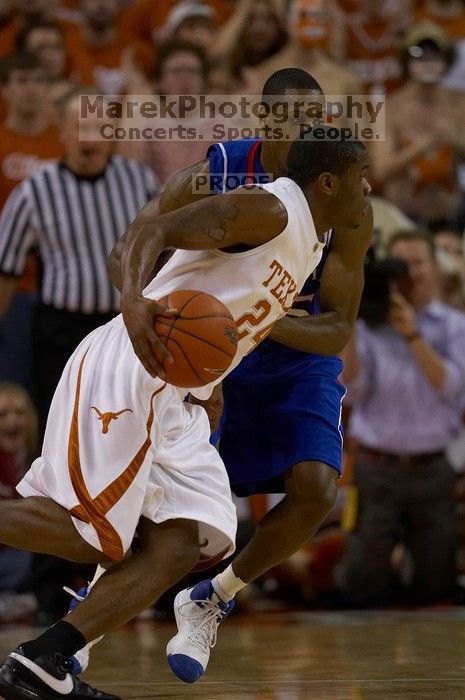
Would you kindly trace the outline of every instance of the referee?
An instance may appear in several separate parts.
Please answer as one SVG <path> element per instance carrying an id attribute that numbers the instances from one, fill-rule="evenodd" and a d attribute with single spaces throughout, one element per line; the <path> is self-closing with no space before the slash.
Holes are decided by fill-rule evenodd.
<path id="1" fill-rule="evenodd" d="M 107 256 L 139 211 L 156 193 L 156 184 L 151 169 L 137 162 L 112 155 L 112 142 L 93 140 L 99 125 L 95 117 L 87 117 L 79 132 L 79 93 L 75 91 L 64 98 L 62 112 L 62 136 L 65 152 L 63 161 L 44 166 L 14 189 L 7 201 L 0 218 L 0 317 L 7 311 L 18 277 L 22 274 L 28 252 L 35 247 L 41 262 L 40 302 L 36 311 L 33 334 L 35 389 L 41 432 L 43 436 L 48 411 L 54 391 L 66 362 L 78 344 L 89 332 L 111 319 L 119 310 L 119 295 L 109 280 L 106 267 Z"/>

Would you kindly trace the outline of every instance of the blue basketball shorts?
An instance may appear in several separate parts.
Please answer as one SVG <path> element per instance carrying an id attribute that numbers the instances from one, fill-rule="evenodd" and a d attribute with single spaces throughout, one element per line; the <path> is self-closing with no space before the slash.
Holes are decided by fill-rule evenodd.
<path id="1" fill-rule="evenodd" d="M 239 496 L 261 493 L 280 493 L 285 492 L 283 474 L 296 464 L 303 461 L 317 461 L 325 463 L 341 474 L 343 441 L 341 421 L 341 410 L 345 389 L 337 379 L 343 365 L 338 358 L 314 356 L 292 365 L 279 368 L 268 357 L 262 358 L 258 352 L 247 357 L 245 366 L 240 365 L 223 382 L 225 409 L 220 430 L 219 451 L 225 463 L 232 489 Z"/>

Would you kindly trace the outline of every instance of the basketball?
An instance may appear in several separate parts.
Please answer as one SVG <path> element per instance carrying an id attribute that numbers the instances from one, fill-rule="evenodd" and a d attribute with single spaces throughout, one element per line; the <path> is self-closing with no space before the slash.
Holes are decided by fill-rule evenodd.
<path id="1" fill-rule="evenodd" d="M 165 306 L 177 309 L 177 314 L 173 316 L 156 316 L 154 329 L 156 334 L 173 356 L 174 362 L 169 364 L 161 353 L 156 353 L 157 359 L 163 366 L 168 383 L 179 387 L 192 388 L 206 385 L 219 377 L 227 370 L 236 354 L 237 344 L 237 329 L 228 308 L 214 296 L 195 290 L 174 291 L 158 301 Z"/>

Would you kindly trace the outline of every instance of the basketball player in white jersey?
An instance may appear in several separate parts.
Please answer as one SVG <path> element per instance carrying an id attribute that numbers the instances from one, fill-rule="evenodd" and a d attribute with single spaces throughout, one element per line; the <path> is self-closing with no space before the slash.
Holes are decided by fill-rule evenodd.
<path id="1" fill-rule="evenodd" d="M 24 500 L 0 502 L 0 543 L 75 560 L 104 564 L 108 569 L 77 608 L 39 637 L 20 645 L 0 667 L 0 693 L 8 700 L 62 697 L 116 699 L 113 695 L 97 691 L 70 674 L 66 660 L 86 644 L 135 616 L 203 559 L 218 560 L 233 552 L 236 521 L 226 473 L 218 454 L 209 442 L 209 421 L 202 408 L 182 401 L 187 390 L 205 397 L 213 384 L 204 391 L 176 389 L 163 381 L 162 367 L 155 361 L 153 349 L 168 353 L 152 331 L 154 316 L 167 311 L 155 300 L 174 290 L 190 288 L 212 293 L 227 305 L 236 319 L 248 313 L 255 317 L 251 328 L 245 323 L 232 369 L 253 347 L 258 334 L 283 315 L 321 257 L 325 231 L 336 225 L 351 230 L 354 237 L 369 205 L 370 188 L 366 180 L 367 161 L 365 147 L 357 141 L 342 142 L 327 138 L 294 142 L 289 153 L 289 178 L 281 178 L 263 188 L 245 187 L 220 197 L 205 199 L 158 218 L 146 235 L 139 236 L 123 255 L 122 315 L 90 334 L 75 351 L 62 376 L 52 403 L 41 457 L 35 461 L 18 488 Z M 168 246 L 179 248 L 158 277 L 145 288 L 158 255 Z M 260 300 L 265 300 L 268 313 L 259 321 L 254 313 Z M 100 417 L 106 413 L 119 418 L 104 425 Z M 129 551 L 136 532 L 139 540 L 134 552 Z"/>

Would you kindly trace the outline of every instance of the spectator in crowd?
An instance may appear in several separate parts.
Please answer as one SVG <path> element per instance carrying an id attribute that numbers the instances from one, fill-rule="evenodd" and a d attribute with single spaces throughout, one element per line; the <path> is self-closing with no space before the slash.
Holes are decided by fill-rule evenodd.
<path id="1" fill-rule="evenodd" d="M 14 489 L 29 468 L 31 461 L 38 455 L 37 430 L 37 415 L 31 399 L 27 392 L 20 386 L 11 382 L 0 382 L 0 499 L 9 499 L 19 497 Z M 28 552 L 0 544 L 0 620 L 11 621 L 25 613 L 34 611 L 30 597 L 18 596 L 28 579 L 33 556 Z"/>
<path id="2" fill-rule="evenodd" d="M 166 40 L 170 40 L 174 39 L 189 42 L 200 46 L 207 55 L 217 43 L 216 34 L 215 11 L 211 6 L 194 0 L 183 0 L 175 5 L 168 15 L 164 29 Z M 218 44 L 222 38 L 218 37 Z"/>
<path id="3" fill-rule="evenodd" d="M 441 82 L 453 60 L 454 52 L 452 43 L 440 28 L 427 22 L 413 27 L 405 38 L 403 54 L 407 76 L 406 85 L 388 97 L 386 105 L 386 139 L 372 144 L 372 164 L 374 179 L 382 189 L 384 195 L 417 222 L 428 224 L 438 219 L 453 219 L 458 216 L 460 200 L 456 171 L 457 157 L 465 153 L 465 140 L 463 134 L 464 100 L 452 95 Z"/>
<path id="4" fill-rule="evenodd" d="M 122 0 L 80 0 L 80 8 L 82 16 L 82 25 L 74 32 L 73 40 L 68 44 L 79 58 L 82 73 L 85 81 L 95 85 L 105 94 L 118 95 L 126 91 L 133 92 L 133 73 L 149 73 L 152 59 L 152 46 L 139 40 L 129 33 L 122 19 Z"/>
<path id="5" fill-rule="evenodd" d="M 290 11 L 290 40 L 281 51 L 248 72 L 248 91 L 252 94 L 260 94 L 260 90 L 269 75 L 282 68 L 289 66 L 301 68 L 311 73 L 318 81 L 326 95 L 354 95 L 361 94 L 361 85 L 355 76 L 346 68 L 329 58 L 327 50 L 333 18 L 330 12 L 331 6 L 321 0 L 292 0 Z M 318 7 L 315 11 L 315 3 Z"/>
<path id="6" fill-rule="evenodd" d="M 362 84 L 362 94 L 384 94 L 402 85 L 402 66 L 399 55 L 400 40 L 411 23 L 411 15 L 408 10 L 408 3 L 404 0 L 395 0 L 389 3 L 366 0 L 358 0 L 356 11 L 345 11 L 345 1 L 340 0 L 339 5 L 343 15 L 343 27 L 342 36 L 336 47 L 337 55 L 358 78 Z"/>
<path id="7" fill-rule="evenodd" d="M 453 595 L 455 542 L 454 489 L 455 475 L 445 455 L 446 448 L 459 431 L 461 420 L 460 404 L 465 388 L 465 316 L 438 301 L 438 278 L 433 241 L 427 232 L 412 231 L 396 233 L 391 239 L 387 254 L 405 260 L 409 273 L 392 287 L 389 309 L 384 299 L 380 301 L 380 324 L 375 326 L 358 321 L 355 334 L 344 351 L 344 368 L 342 379 L 347 385 L 349 402 L 352 407 L 349 423 L 349 433 L 356 446 L 353 482 L 358 494 L 358 510 L 353 531 L 349 533 L 338 576 L 340 589 L 350 603 L 362 606 L 381 606 L 392 602 L 394 593 L 391 555 L 396 544 L 403 542 L 411 554 L 414 569 L 411 584 L 412 601 L 424 603 L 447 598 Z"/>
<path id="8" fill-rule="evenodd" d="M 252 67 L 256 67 L 282 50 L 286 44 L 288 39 L 284 4 L 279 0 L 240 0 L 237 4 L 237 8 L 231 18 L 220 30 L 216 44 L 211 49 L 216 58 L 222 58 L 226 61 L 234 79 L 239 82 L 243 82 L 246 78 L 243 72 Z"/>
<path id="9" fill-rule="evenodd" d="M 51 123 L 47 110 L 48 102 L 48 89 L 46 72 L 41 62 L 34 54 L 26 52 L 11 53 L 0 61 L 0 83 L 6 107 L 6 117 L 0 124 L 0 208 L 2 208 L 12 189 L 20 182 L 34 173 L 36 169 L 51 159 L 56 159 L 62 155 L 63 149 L 57 127 Z"/>
<path id="10" fill-rule="evenodd" d="M 81 73 L 78 57 L 69 53 L 66 47 L 64 34 L 62 28 L 55 22 L 42 22 L 26 28 L 17 36 L 17 50 L 33 53 L 38 57 L 45 71 L 49 87 L 49 96 L 52 106 L 52 113 L 54 113 L 54 107 L 65 94 L 75 85 L 83 82 L 84 77 Z"/>
<path id="11" fill-rule="evenodd" d="M 175 173 L 189 165 L 202 160 L 212 138 L 211 136 L 214 119 L 204 118 L 194 110 L 181 120 L 172 119 L 172 124 L 164 118 L 159 123 L 154 119 L 150 119 L 150 127 L 155 130 L 159 126 L 166 131 L 178 123 L 196 130 L 195 138 L 182 138 L 174 132 L 171 137 L 137 141 L 122 141 L 117 147 L 120 154 L 138 159 L 149 165 L 161 185 L 165 184 Z M 156 67 L 156 94 L 170 96 L 208 94 L 209 90 L 208 76 L 210 64 L 202 49 L 197 45 L 181 41 L 174 40 L 162 45 L 158 52 Z M 137 126 L 137 120 L 130 119 L 128 126 Z"/>
<path id="12" fill-rule="evenodd" d="M 14 187 L 26 178 L 31 176 L 41 165 L 61 157 L 63 150 L 58 128 L 51 124 L 48 112 L 48 89 L 44 70 L 38 58 L 30 53 L 12 53 L 0 60 L 0 83 L 6 110 L 5 119 L 0 122 L 0 211 Z M 31 347 L 32 317 L 36 301 L 37 269 L 34 256 L 30 256 L 7 317 L 0 322 L 0 379 L 13 380 L 32 390 L 32 352 Z M 4 234 L 0 231 L 0 240 Z"/>
<path id="13" fill-rule="evenodd" d="M 108 279 L 106 265 L 107 255 L 143 205 L 157 193 L 152 173 L 146 166 L 112 155 L 112 142 L 95 140 L 99 123 L 96 116 L 90 116 L 79 125 L 79 93 L 71 93 L 62 104 L 62 139 L 66 149 L 63 161 L 45 166 L 15 189 L 10 196 L 0 218 L 0 314 L 5 313 L 16 283 L 16 277 L 22 274 L 26 255 L 31 246 L 37 246 L 43 269 L 40 292 L 40 302 L 36 311 L 33 340 L 35 379 L 40 428 L 44 429 L 49 407 L 57 382 L 68 359 L 82 338 L 95 328 L 110 320 L 118 311 L 119 295 Z M 48 600 L 47 614 L 54 615 L 64 612 L 68 601 L 60 591 L 50 598 L 50 576 L 63 577 L 63 571 L 55 572 L 51 560 L 35 555 L 36 597 Z"/>
<path id="14" fill-rule="evenodd" d="M 10 7 L 13 15 L 10 21 L 0 28 L 0 57 L 12 52 L 15 48 L 18 34 L 25 29 L 41 22 L 54 20 L 58 6 L 58 0 L 11 0 Z M 60 26 L 66 35 L 71 34 L 76 27 L 73 23 L 64 21 L 60 21 Z"/>

